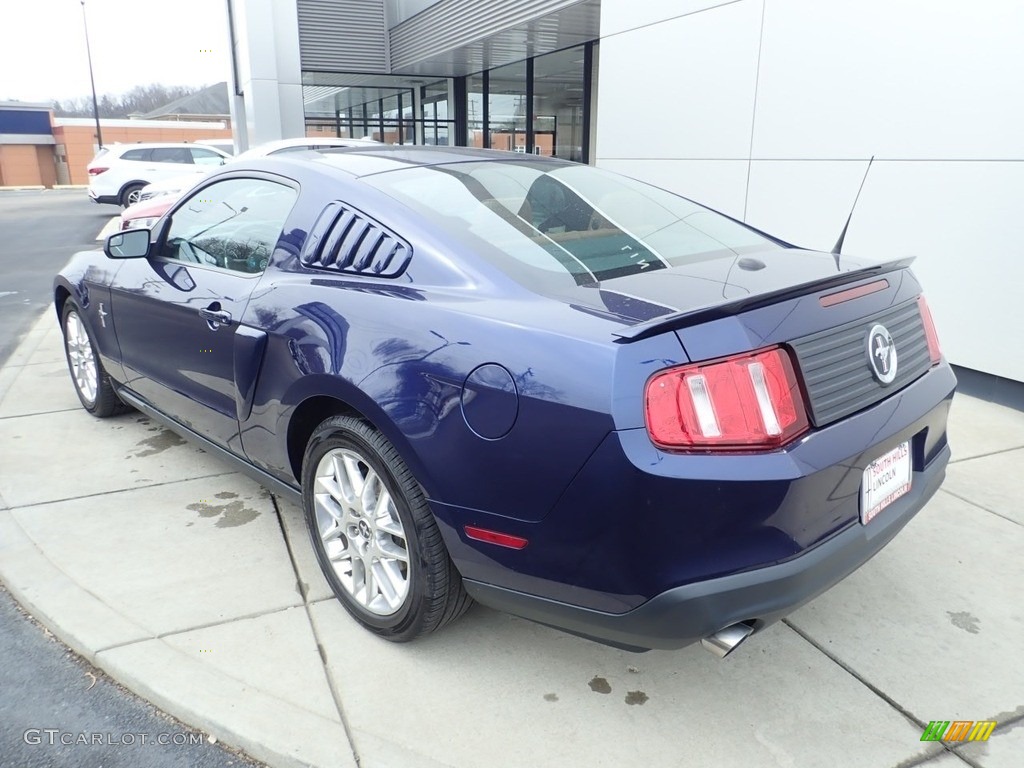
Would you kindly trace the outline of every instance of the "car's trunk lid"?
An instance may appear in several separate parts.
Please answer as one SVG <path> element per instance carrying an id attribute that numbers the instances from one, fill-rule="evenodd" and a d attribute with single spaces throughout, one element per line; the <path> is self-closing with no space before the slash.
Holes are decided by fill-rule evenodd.
<path id="1" fill-rule="evenodd" d="M 774 248 L 725 258 L 707 259 L 684 265 L 662 267 L 583 284 L 562 297 L 577 306 L 616 317 L 625 325 L 614 333 L 620 340 L 630 340 L 734 314 L 799 296 L 818 292 L 907 267 L 913 258 L 877 262 L 824 253 L 788 248 Z"/>

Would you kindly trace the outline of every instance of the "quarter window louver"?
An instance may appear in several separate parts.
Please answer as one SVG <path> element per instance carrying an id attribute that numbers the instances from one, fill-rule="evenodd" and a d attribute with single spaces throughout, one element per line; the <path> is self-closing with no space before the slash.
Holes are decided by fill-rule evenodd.
<path id="1" fill-rule="evenodd" d="M 388 229 L 365 215 L 335 201 L 329 205 L 321 215 L 307 238 L 300 261 L 309 268 L 345 273 L 390 278 L 396 277 L 404 271 L 412 256 L 412 247 Z"/>

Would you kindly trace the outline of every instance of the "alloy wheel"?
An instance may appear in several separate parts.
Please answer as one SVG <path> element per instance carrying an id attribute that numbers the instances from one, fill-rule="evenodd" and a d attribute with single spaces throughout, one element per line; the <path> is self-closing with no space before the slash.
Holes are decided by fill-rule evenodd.
<path id="1" fill-rule="evenodd" d="M 97 364 L 90 339 L 87 331 L 77 312 L 72 311 L 67 316 L 65 323 L 65 341 L 68 359 L 70 363 L 73 381 L 83 399 L 91 405 L 95 403 L 99 384 Z"/>
<path id="2" fill-rule="evenodd" d="M 327 452 L 317 464 L 313 494 L 317 531 L 327 557 L 341 585 L 360 606 L 377 616 L 389 616 L 401 609 L 409 593 L 410 579 L 410 558 L 407 538 L 393 498 L 382 479 L 363 456 L 350 449 L 335 449 Z"/>

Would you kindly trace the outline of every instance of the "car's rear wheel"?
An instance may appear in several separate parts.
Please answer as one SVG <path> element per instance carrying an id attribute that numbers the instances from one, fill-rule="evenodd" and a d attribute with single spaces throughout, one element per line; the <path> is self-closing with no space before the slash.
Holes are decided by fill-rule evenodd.
<path id="1" fill-rule="evenodd" d="M 140 184 L 132 184 L 127 186 L 122 190 L 120 203 L 122 207 L 127 208 L 136 203 L 139 202 L 142 189 L 146 185 Z"/>
<path id="2" fill-rule="evenodd" d="M 69 300 L 64 305 L 62 316 L 62 324 L 65 352 L 73 384 L 80 401 L 85 409 L 93 415 L 102 418 L 123 412 L 128 409 L 118 397 L 108 376 L 102 366 L 93 340 L 77 304 Z"/>
<path id="3" fill-rule="evenodd" d="M 365 421 L 347 415 L 329 418 L 315 430 L 307 446 L 303 464 L 303 509 L 315 554 L 330 585 L 348 612 L 367 629 L 391 641 L 404 642 L 438 629 L 463 614 L 471 602 L 445 547 L 421 488 L 393 446 Z"/>

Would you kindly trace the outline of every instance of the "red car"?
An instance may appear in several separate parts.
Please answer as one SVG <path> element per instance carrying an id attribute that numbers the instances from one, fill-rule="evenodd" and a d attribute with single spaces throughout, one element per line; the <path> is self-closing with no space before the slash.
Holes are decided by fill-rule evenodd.
<path id="1" fill-rule="evenodd" d="M 143 201 L 130 206 L 122 212 L 120 229 L 124 230 L 136 228 L 152 228 L 168 209 L 178 200 L 178 196 L 165 196 L 154 200 Z"/>

